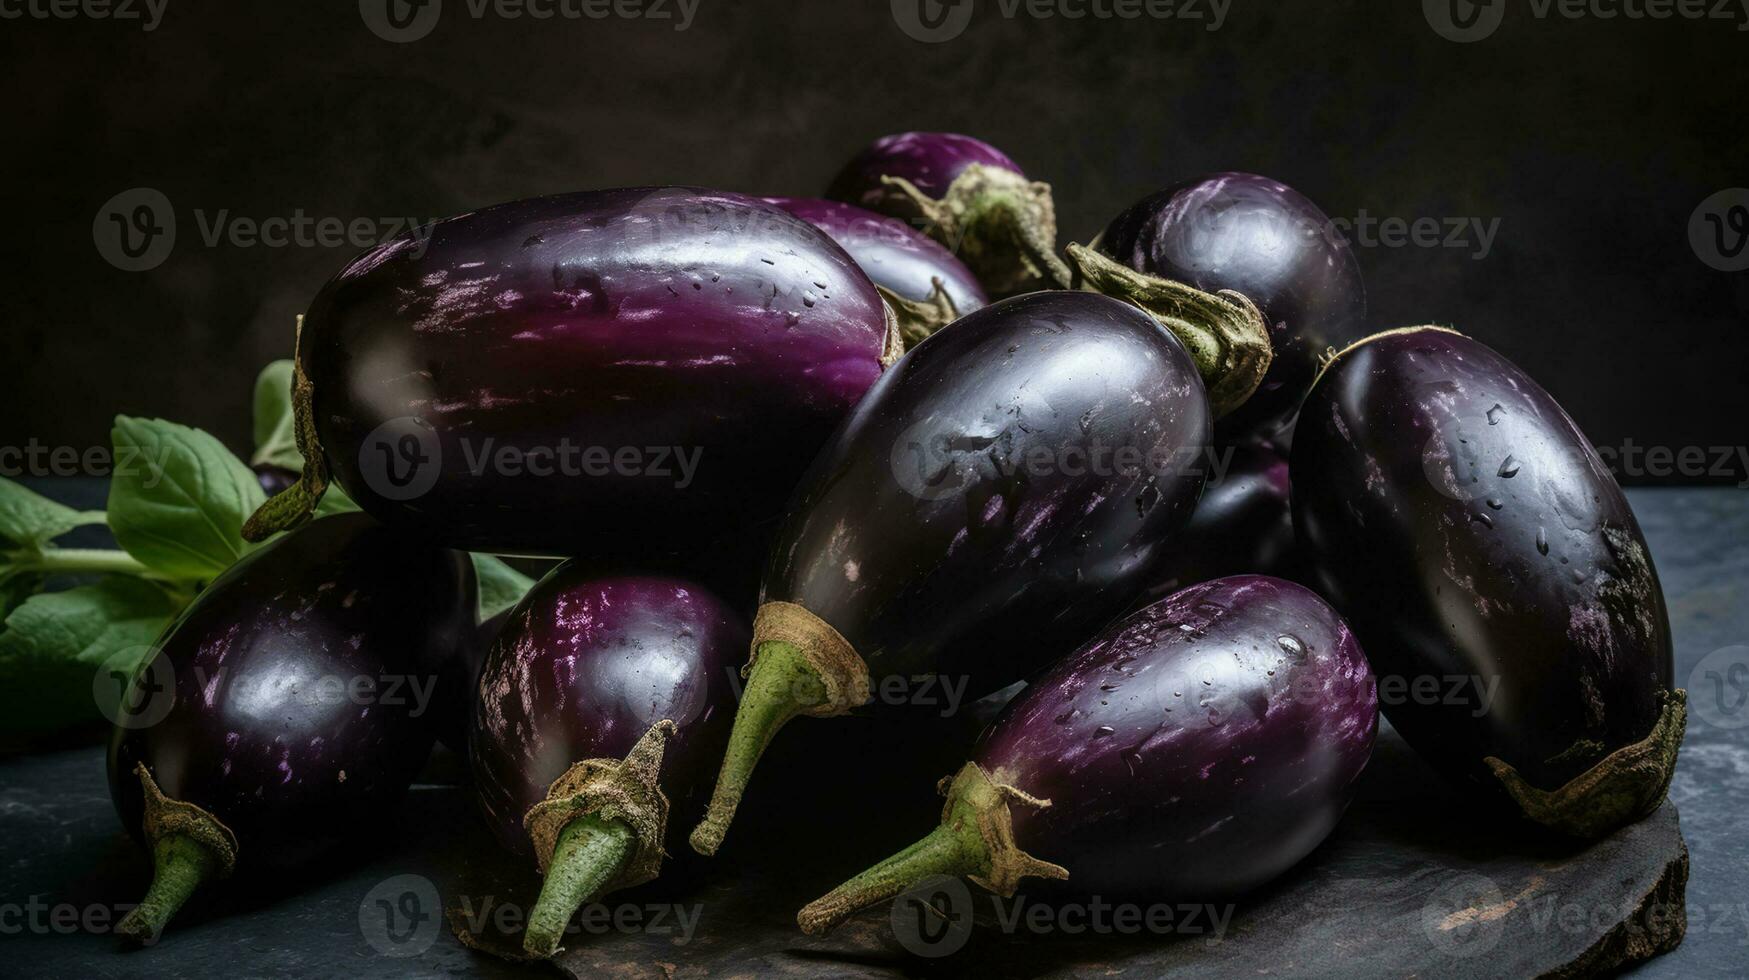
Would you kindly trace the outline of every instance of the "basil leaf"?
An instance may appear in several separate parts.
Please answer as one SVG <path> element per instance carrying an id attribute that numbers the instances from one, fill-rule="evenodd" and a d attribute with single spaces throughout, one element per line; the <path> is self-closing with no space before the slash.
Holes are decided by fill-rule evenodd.
<path id="1" fill-rule="evenodd" d="M 496 557 L 473 553 L 472 557 L 479 587 L 478 621 L 482 623 L 515 605 L 535 584 L 534 580 L 518 571 Z"/>
<path id="2" fill-rule="evenodd" d="M 318 518 L 344 513 L 356 512 L 362 509 L 335 483 L 330 483 L 315 511 L 313 517 Z"/>
<path id="3" fill-rule="evenodd" d="M 41 588 L 44 582 L 43 576 L 29 573 L 7 574 L 0 567 L 0 621 Z"/>
<path id="4" fill-rule="evenodd" d="M 91 585 L 32 596 L 5 618 L 5 631 L 0 633 L 0 732 L 41 734 L 104 720 L 102 697 L 112 691 L 119 698 L 124 680 L 133 673 L 178 612 L 178 601 L 152 583 L 126 576 L 109 576 Z"/>
<path id="5" fill-rule="evenodd" d="M 110 487 L 108 520 L 117 543 L 138 561 L 160 573 L 177 579 L 201 581 L 212 579 L 254 547 L 243 540 L 240 531 L 243 521 L 266 500 L 254 473 L 209 433 L 168 422 L 118 416 L 112 433 L 116 464 Z"/>
<path id="6" fill-rule="evenodd" d="M 105 518 L 101 512 L 80 512 L 32 492 L 13 480 L 0 478 L 0 545 L 39 551 L 53 539 L 81 526 L 100 522 Z"/>
<path id="7" fill-rule="evenodd" d="M 303 469 L 304 461 L 297 447 L 291 393 L 294 371 L 292 360 L 279 360 L 271 363 L 262 370 L 256 381 L 253 398 L 253 432 L 255 448 L 250 465 L 272 465 L 299 472 Z"/>

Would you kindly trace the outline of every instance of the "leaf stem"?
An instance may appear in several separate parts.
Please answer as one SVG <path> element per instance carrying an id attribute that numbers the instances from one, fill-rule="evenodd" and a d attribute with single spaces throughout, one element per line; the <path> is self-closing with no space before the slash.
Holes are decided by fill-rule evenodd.
<path id="1" fill-rule="evenodd" d="M 167 577 L 155 571 L 123 551 L 112 549 L 76 549 L 51 547 L 34 556 L 23 559 L 12 566 L 18 570 L 52 574 L 124 574 L 138 577 L 169 581 Z"/>

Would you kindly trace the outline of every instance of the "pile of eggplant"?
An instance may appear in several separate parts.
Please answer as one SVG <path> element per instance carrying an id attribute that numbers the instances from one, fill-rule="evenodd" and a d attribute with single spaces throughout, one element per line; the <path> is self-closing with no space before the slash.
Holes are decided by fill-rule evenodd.
<path id="1" fill-rule="evenodd" d="M 1150 195 L 1062 250 L 1051 192 L 992 146 L 959 134 L 909 133 L 876 140 L 814 200 L 670 186 L 594 191 L 485 207 L 368 251 L 339 270 L 299 320 L 291 394 L 302 469 L 262 474 L 273 495 L 242 528 L 261 547 L 202 590 L 134 677 L 134 702 L 163 698 L 162 718 L 117 726 L 107 761 L 116 810 L 155 864 L 151 890 L 120 931 L 153 942 L 192 894 L 323 860 L 384 827 L 439 739 L 464 756 L 483 821 L 540 885 L 522 945 L 535 958 L 557 954 L 579 907 L 684 866 L 707 875 L 744 798 L 780 793 L 788 813 L 808 813 L 810 779 L 757 765 L 798 716 L 903 715 L 920 685 L 948 685 L 970 701 L 1025 682 L 942 781 L 942 823 L 897 856 L 845 853 L 847 880 L 798 913 L 802 929 L 819 933 L 935 874 L 963 876 L 1005 897 L 1029 880 L 1055 894 L 1161 901 L 1237 898 L 1287 873 L 1332 833 L 1365 773 L 1383 711 L 1414 747 L 1502 822 L 1597 838 L 1650 813 L 1663 800 L 1686 720 L 1657 573 L 1626 499 L 1580 430 L 1543 389 L 1500 354 L 1445 326 L 1371 331 L 1356 257 L 1316 205 L 1283 184 L 1247 173 L 1214 173 Z M 562 559 L 506 613 L 481 623 L 467 552 Z M 395 678 L 425 699 L 324 695 L 324 677 Z M 1455 699 L 1400 696 L 1456 677 L 1476 681 Z M 336 486 L 363 511 L 315 517 Z"/>

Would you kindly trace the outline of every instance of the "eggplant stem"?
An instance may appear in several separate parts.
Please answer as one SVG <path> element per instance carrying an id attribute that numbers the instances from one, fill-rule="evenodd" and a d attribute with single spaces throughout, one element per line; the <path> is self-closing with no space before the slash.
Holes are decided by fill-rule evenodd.
<path id="1" fill-rule="evenodd" d="M 928 878 L 940 875 L 969 877 L 979 885 L 1005 898 L 1013 895 L 1021 878 L 1029 876 L 1063 880 L 1070 876 L 1066 868 L 1035 858 L 1020 849 L 1013 838 L 1011 803 L 1037 808 L 1048 807 L 1051 802 L 1034 798 L 1012 786 L 997 782 L 974 763 L 968 763 L 950 780 L 943 780 L 942 790 L 947 797 L 940 826 L 916 843 L 860 874 L 803 908 L 796 918 L 804 933 L 818 935 L 837 927 L 857 911 L 899 895 Z"/>
<path id="2" fill-rule="evenodd" d="M 1182 341 L 1203 378 L 1212 411 L 1220 418 L 1239 408 L 1260 387 L 1274 357 L 1268 326 L 1255 303 L 1234 291 L 1206 292 L 1182 283 L 1137 271 L 1087 246 L 1070 244 L 1067 250 L 1083 289 L 1133 303 L 1148 313 Z"/>
<path id="3" fill-rule="evenodd" d="M 154 869 L 153 878 L 146 897 L 115 926 L 119 935 L 143 945 L 155 943 L 170 920 L 201 884 L 220 876 L 223 863 L 221 858 L 191 836 L 180 833 L 170 833 L 158 838 L 153 845 Z"/>
<path id="4" fill-rule="evenodd" d="M 1644 740 L 1620 748 L 1560 788 L 1547 792 L 1527 783 L 1510 764 L 1493 756 L 1483 760 L 1527 818 L 1571 836 L 1596 839 L 1652 813 L 1665 800 L 1686 726 L 1686 691 L 1678 689 L 1664 693 L 1660 717 Z"/>
<path id="5" fill-rule="evenodd" d="M 706 815 L 690 836 L 691 846 L 702 855 L 714 855 L 724 838 L 753 771 L 775 734 L 793 718 L 830 702 L 827 688 L 818 669 L 795 644 L 774 640 L 758 644 L 736 716 L 725 755 Z"/>
<path id="6" fill-rule="evenodd" d="M 531 911 L 524 938 L 524 949 L 533 956 L 550 957 L 557 953 L 569 922 L 580 908 L 599 897 L 629 864 L 637 847 L 636 834 L 630 826 L 621 821 L 590 814 L 573 819 L 560 834 L 547 868 L 540 895 Z"/>
<path id="7" fill-rule="evenodd" d="M 908 847 L 840 885 L 828 894 L 810 903 L 798 913 L 797 923 L 806 934 L 819 935 L 834 929 L 860 910 L 896 897 L 922 881 L 935 876 L 963 877 L 972 874 L 988 864 L 988 857 L 974 827 L 955 829 L 942 825 Z"/>
<path id="8" fill-rule="evenodd" d="M 1003 168 L 972 164 L 959 174 L 939 200 L 930 198 L 905 178 L 882 176 L 882 183 L 908 201 L 927 221 L 926 233 L 960 257 L 992 295 L 998 298 L 1044 288 L 1068 288 L 1070 267 L 1055 253 L 1057 225 L 1050 185 Z"/>
<path id="9" fill-rule="evenodd" d="M 304 318 L 301 314 L 297 319 L 292 388 L 292 401 L 296 444 L 305 462 L 298 481 L 264 503 L 244 523 L 240 534 L 247 542 L 260 542 L 277 533 L 294 529 L 312 518 L 325 493 L 328 483 L 327 465 L 316 428 L 313 407 L 313 385 L 305 372 L 302 356 L 302 333 Z"/>
<path id="10" fill-rule="evenodd" d="M 889 307 L 896 315 L 905 350 L 910 349 L 944 327 L 958 319 L 960 314 L 946 290 L 942 278 L 934 277 L 931 294 L 923 300 L 910 300 L 880 285 L 876 287 Z"/>

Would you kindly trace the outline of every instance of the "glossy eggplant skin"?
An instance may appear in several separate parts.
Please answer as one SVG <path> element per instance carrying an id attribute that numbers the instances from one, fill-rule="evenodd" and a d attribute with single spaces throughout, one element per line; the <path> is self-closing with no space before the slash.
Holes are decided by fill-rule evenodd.
<path id="1" fill-rule="evenodd" d="M 1296 580 L 1300 579 L 1291 509 L 1291 487 L 1288 461 L 1270 448 L 1259 446 L 1217 447 L 1213 453 L 1225 470 L 1212 474 L 1204 493 L 1167 560 L 1140 601 L 1146 605 L 1192 584 L 1236 574 L 1259 574 Z"/>
<path id="2" fill-rule="evenodd" d="M 972 759 L 996 780 L 1051 802 L 1050 807 L 1011 806 L 1016 843 L 1024 852 L 1068 869 L 1067 887 L 1080 894 L 1196 900 L 1237 896 L 1279 875 L 1315 849 L 1337 824 L 1370 757 L 1378 725 L 1374 678 L 1356 640 L 1335 611 L 1305 587 L 1264 576 L 1238 576 L 1192 586 L 1124 619 L 1036 677 L 981 737 Z"/>
<path id="3" fill-rule="evenodd" d="M 1485 779 L 1484 758 L 1501 758 L 1535 786 L 1552 791 L 1593 765 L 1605 753 L 1648 736 L 1673 677 L 1669 622 L 1655 569 L 1630 506 L 1589 441 L 1550 395 L 1504 357 L 1476 341 L 1447 331 L 1423 328 L 1374 338 L 1341 356 L 1315 386 L 1301 415 L 1291 461 L 1296 526 L 1320 590 L 1348 616 L 1381 678 L 1385 714 L 1413 746 L 1449 773 Z M 1427 678 L 1440 682 L 1440 697 L 1392 696 L 1392 686 Z"/>
<path id="4" fill-rule="evenodd" d="M 573 765 L 588 759 L 623 759 L 652 726 L 666 718 L 678 726 L 666 744 L 658 783 L 670 802 L 668 853 L 686 851 L 678 837 L 702 814 L 734 715 L 735 681 L 750 638 L 744 619 L 704 588 L 683 580 L 651 577 L 591 578 L 577 566 L 566 562 L 548 574 L 510 613 L 485 662 L 470 740 L 470 755 L 480 807 L 500 842 L 514 853 L 529 855 L 533 849 L 522 819 L 530 807 L 546 798 L 550 785 Z"/>
<path id="5" fill-rule="evenodd" d="M 1254 174 L 1226 172 L 1193 179 L 1139 201 L 1113 219 L 1099 238 L 1098 249 L 1133 269 L 1209 291 L 1234 290 L 1247 296 L 1264 313 L 1275 355 L 1261 385 L 1245 405 L 1222 419 L 1217 433 L 1223 440 L 1237 442 L 1254 435 L 1280 442 L 1316 373 L 1320 358 L 1330 348 L 1341 349 L 1366 334 L 1366 295 L 1358 261 L 1329 219 L 1315 204 L 1285 184 Z"/>
<path id="6" fill-rule="evenodd" d="M 1004 300 L 963 318 L 907 353 L 860 403 L 804 478 L 767 570 L 761 601 L 798 603 L 835 628 L 866 661 L 871 679 L 938 674 L 968 679 L 970 698 L 998 689 L 1073 646 L 1124 607 L 1143 588 L 1193 509 L 1205 481 L 1210 415 L 1201 380 L 1180 342 L 1134 306 L 1093 294 L 1053 290 Z"/>
<path id="7" fill-rule="evenodd" d="M 882 183 L 882 176 L 905 179 L 930 198 L 941 198 L 968 166 L 976 164 L 1021 174 L 1021 170 L 1006 154 L 986 142 L 961 134 L 938 132 L 905 132 L 880 138 L 853 157 L 833 180 L 827 191 L 827 198 L 854 204 L 884 213 L 892 213 L 888 207 L 896 200 L 892 190 Z"/>
<path id="8" fill-rule="evenodd" d="M 438 222 L 422 237 L 399 238 L 358 258 L 322 289 L 304 321 L 299 357 L 311 381 L 316 429 L 336 479 L 362 508 L 385 521 L 467 550 L 533 555 L 692 556 L 733 537 L 735 555 L 764 553 L 739 547 L 741 537 L 775 519 L 797 477 L 842 417 L 880 374 L 889 339 L 884 302 L 853 259 L 816 227 L 750 197 L 690 188 L 638 188 L 579 193 L 505 204 Z M 392 440 L 371 433 L 400 419 Z"/>
<path id="9" fill-rule="evenodd" d="M 167 714 L 153 725 L 115 728 L 107 759 L 111 795 L 124 825 L 140 839 L 144 795 L 134 765 L 144 763 L 165 796 L 203 808 L 237 835 L 239 868 L 295 869 L 347 838 L 354 838 L 387 819 L 429 755 L 434 732 L 428 716 L 435 677 L 424 666 L 468 638 L 476 608 L 471 568 L 463 555 L 409 540 L 359 513 L 321 518 L 243 558 L 200 594 L 161 640 L 159 667 L 144 670 L 135 680 L 137 704 L 155 705 L 166 695 L 155 686 L 168 680 L 175 696 Z"/>
<path id="10" fill-rule="evenodd" d="M 838 201 L 807 198 L 776 197 L 764 200 L 821 229 L 850 254 L 874 283 L 904 298 L 921 302 L 931 298 L 937 279 L 961 316 L 987 305 L 989 300 L 969 269 L 948 250 L 903 221 Z"/>

